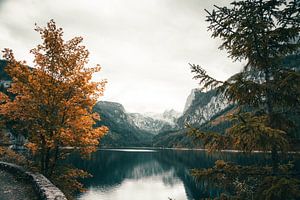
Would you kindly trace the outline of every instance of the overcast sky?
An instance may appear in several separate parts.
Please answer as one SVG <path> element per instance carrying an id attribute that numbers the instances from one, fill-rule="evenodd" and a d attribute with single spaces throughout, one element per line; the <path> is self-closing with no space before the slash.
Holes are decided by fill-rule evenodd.
<path id="1" fill-rule="evenodd" d="M 178 111 L 182 111 L 187 97 L 192 89 L 197 87 L 197 82 L 192 77 L 188 63 L 193 63 L 201 65 L 213 76 L 219 79 L 224 80 L 233 74 L 239 71 L 241 67 L 241 63 L 234 63 L 227 57 L 226 53 L 219 50 L 220 41 L 209 37 L 211 33 L 207 31 L 208 23 L 204 21 L 206 15 L 204 8 L 211 10 L 213 4 L 220 5 L 228 5 L 228 0 L 0 0 L 0 49 L 7 48 L 13 49 L 17 58 L 32 63 L 32 57 L 28 51 L 41 42 L 38 33 L 33 30 L 35 22 L 40 26 L 45 26 L 50 19 L 54 19 L 58 25 L 64 29 L 66 40 L 76 36 L 83 36 L 85 45 L 90 52 L 90 66 L 99 63 L 102 67 L 102 72 L 96 75 L 96 79 L 108 79 L 105 95 L 101 100 L 114 101 L 123 104 L 126 110 L 130 112 L 162 112 L 166 109 L 174 109 Z"/>

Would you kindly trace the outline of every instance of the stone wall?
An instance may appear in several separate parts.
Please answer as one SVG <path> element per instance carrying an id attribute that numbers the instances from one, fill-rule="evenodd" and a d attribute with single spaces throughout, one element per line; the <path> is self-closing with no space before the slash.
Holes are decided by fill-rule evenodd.
<path id="1" fill-rule="evenodd" d="M 5 162 L 0 162 L 0 168 L 4 170 L 8 171 L 12 173 L 21 175 L 28 179 L 34 186 L 34 188 L 39 196 L 41 200 L 67 200 L 67 199 L 63 193 L 55 186 L 44 176 L 42 174 L 29 172 L 24 169 L 23 167 L 13 164 Z"/>

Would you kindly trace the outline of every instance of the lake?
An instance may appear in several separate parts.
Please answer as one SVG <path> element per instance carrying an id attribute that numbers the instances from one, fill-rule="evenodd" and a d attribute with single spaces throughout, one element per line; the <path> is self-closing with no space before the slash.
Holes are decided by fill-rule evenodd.
<path id="1" fill-rule="evenodd" d="M 201 198 L 218 196 L 221 191 L 215 188 L 204 187 L 209 184 L 206 182 L 197 182 L 189 175 L 189 170 L 193 168 L 205 168 L 213 166 L 216 160 L 222 159 L 245 165 L 256 163 L 265 164 L 271 157 L 267 154 L 258 153 L 249 155 L 241 153 L 218 153 L 210 154 L 204 151 L 194 150 L 173 150 L 151 149 L 102 149 L 92 154 L 90 160 L 83 160 L 78 156 L 74 155 L 70 157 L 70 161 L 77 167 L 85 170 L 92 174 L 92 178 L 85 179 L 83 182 L 88 191 L 78 195 L 76 199 L 81 200 L 169 200 L 170 197 L 174 200 L 197 200 Z"/>

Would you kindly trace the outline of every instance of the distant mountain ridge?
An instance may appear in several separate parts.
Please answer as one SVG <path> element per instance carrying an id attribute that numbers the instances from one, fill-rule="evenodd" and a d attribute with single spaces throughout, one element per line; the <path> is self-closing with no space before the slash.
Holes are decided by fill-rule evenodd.
<path id="1" fill-rule="evenodd" d="M 104 137 L 101 141 L 101 146 L 114 147 L 137 146 L 147 146 L 151 145 L 151 140 L 153 135 L 147 132 L 140 129 L 136 126 L 134 124 L 126 112 L 124 108 L 120 103 L 104 101 L 100 101 L 94 106 L 93 111 L 99 113 L 101 120 L 97 122 L 96 126 L 100 126 L 103 125 L 108 126 L 109 130 L 108 134 L 104 136 Z"/>
<path id="2" fill-rule="evenodd" d="M 161 114 L 156 114 L 156 117 L 152 117 L 144 115 L 137 113 L 127 113 L 124 107 L 120 103 L 105 101 L 99 101 L 92 110 L 100 114 L 101 120 L 97 122 L 97 126 L 105 125 L 109 128 L 109 132 L 101 141 L 101 146 L 112 147 L 141 146 L 152 146 L 152 139 L 154 135 L 160 132 L 165 129 L 173 129 L 176 125 L 176 117 L 180 114 L 173 110 L 167 111 Z"/>
<path id="3" fill-rule="evenodd" d="M 226 100 L 223 94 L 220 94 L 213 90 L 206 92 L 201 92 L 201 90 L 197 89 L 193 89 L 187 100 L 186 106 L 187 105 L 188 105 L 185 109 L 185 111 L 182 116 L 179 117 L 177 121 L 178 125 L 183 128 L 186 124 L 195 125 L 199 126 L 205 123 L 211 119 L 217 114 L 223 110 L 230 106 L 229 102 Z"/>
<path id="4" fill-rule="evenodd" d="M 184 125 L 188 124 L 199 127 L 200 126 L 205 130 L 213 130 L 223 132 L 228 125 L 228 123 L 222 120 L 222 116 L 232 110 L 234 107 L 224 100 L 223 95 L 217 94 L 216 91 L 202 92 L 199 90 L 192 90 L 193 99 L 183 114 L 181 114 L 173 110 L 168 110 L 161 114 L 148 113 L 144 114 L 136 113 L 127 113 L 123 106 L 119 103 L 105 101 L 101 101 L 96 104 L 93 110 L 101 115 L 101 121 L 97 122 L 97 125 L 105 125 L 109 127 L 110 131 L 101 141 L 102 146 L 112 147 L 139 146 L 179 147 L 195 147 L 195 145 L 191 138 L 186 135 L 187 130 Z"/>
<path id="5" fill-rule="evenodd" d="M 133 123 L 142 130 L 144 130 L 152 133 L 153 134 L 157 134 L 167 127 L 169 127 L 173 128 L 177 127 L 177 118 L 182 114 L 172 109 L 171 110 L 167 110 L 164 112 L 160 114 L 156 113 L 147 113 L 143 114 L 137 113 L 128 113 Z"/>
<path id="6" fill-rule="evenodd" d="M 188 130 L 186 129 L 186 125 L 188 124 L 194 127 L 202 128 L 202 130 L 224 132 L 227 127 L 231 124 L 222 117 L 234 109 L 234 105 L 230 104 L 225 98 L 223 94 L 219 93 L 215 90 L 203 92 L 199 89 L 193 89 L 187 99 L 186 102 L 183 114 L 176 120 L 177 126 L 175 130 L 171 130 L 171 129 L 163 131 L 156 135 L 153 139 L 153 146 L 164 147 L 202 147 L 201 144 L 194 141 L 187 134 Z"/>

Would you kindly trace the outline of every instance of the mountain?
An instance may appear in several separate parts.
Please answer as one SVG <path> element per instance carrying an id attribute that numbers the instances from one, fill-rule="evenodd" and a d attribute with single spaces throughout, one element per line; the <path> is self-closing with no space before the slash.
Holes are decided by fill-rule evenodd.
<path id="1" fill-rule="evenodd" d="M 141 129 L 152 133 L 155 134 L 159 133 L 162 128 L 168 123 L 166 122 L 161 120 L 155 119 L 151 117 L 138 113 L 130 113 L 128 114 L 134 125 Z"/>
<path id="2" fill-rule="evenodd" d="M 153 135 L 150 133 L 135 126 L 131 118 L 126 112 L 123 106 L 119 103 L 104 101 L 100 101 L 94 106 L 93 111 L 94 111 L 100 114 L 101 120 L 97 122 L 96 126 L 106 125 L 109 129 L 109 133 L 102 138 L 101 142 L 101 146 L 108 147 L 115 147 L 138 146 L 151 146 L 151 143 Z"/>
<path id="3" fill-rule="evenodd" d="M 152 139 L 155 134 L 166 131 L 175 130 L 177 126 L 177 118 L 181 114 L 173 110 L 168 110 L 161 114 L 147 113 L 148 114 L 131 113 L 127 113 L 123 106 L 120 103 L 104 101 L 100 101 L 94 106 L 93 111 L 98 112 L 101 117 L 101 120 L 97 122 L 96 126 L 106 125 L 109 129 L 109 133 L 101 139 L 101 146 L 108 147 L 148 146 L 152 146 Z"/>
<path id="4" fill-rule="evenodd" d="M 170 124 L 174 124 L 172 125 L 176 124 L 176 122 L 178 118 L 181 114 L 181 113 L 174 110 L 175 109 L 169 109 L 171 110 L 166 110 L 162 113 L 145 113 L 145 115 L 153 118 L 154 119 L 161 120 L 169 123 Z"/>
<path id="5" fill-rule="evenodd" d="M 203 92 L 199 89 L 193 89 L 190 94 L 187 98 L 183 114 L 179 116 L 175 123 L 175 128 L 171 129 L 171 128 L 162 130 L 156 135 L 153 138 L 152 145 L 158 147 L 180 147 L 199 148 L 204 146 L 200 143 L 202 142 L 195 141 L 187 135 L 188 130 L 185 126 L 188 124 L 194 127 L 197 127 L 204 131 L 213 131 L 222 133 L 232 124 L 224 119 L 227 114 L 234 112 L 234 105 L 231 104 L 225 99 L 223 94 L 219 94 L 216 90 L 206 91 L 208 92 Z"/>
<path id="6" fill-rule="evenodd" d="M 167 110 L 163 113 L 162 114 L 152 113 L 147 113 L 143 114 L 137 113 L 130 113 L 128 114 L 134 125 L 141 129 L 142 130 L 149 132 L 153 134 L 157 134 L 162 131 L 166 129 L 173 129 L 178 126 L 177 125 L 177 119 L 180 115 L 180 113 L 172 109 L 171 110 Z"/>
<path id="7" fill-rule="evenodd" d="M 216 115 L 220 112 L 221 112 L 229 106 L 230 106 L 228 102 L 224 97 L 222 94 L 217 94 L 216 90 L 212 90 L 207 92 L 202 92 L 201 90 L 197 89 L 192 89 L 191 93 L 187 99 L 186 104 L 185 110 L 182 116 L 180 117 L 179 118 L 177 122 L 179 126 L 183 128 L 186 124 L 195 125 L 199 126 L 210 120 Z"/>
<path id="8" fill-rule="evenodd" d="M 160 133 L 153 137 L 153 146 L 164 147 L 202 147 L 201 143 L 193 141 L 193 139 L 187 135 L 188 130 L 185 128 L 186 124 L 193 125 L 191 126 L 197 127 L 204 131 L 215 131 L 219 132 L 224 133 L 225 129 L 230 126 L 230 122 L 224 120 L 224 116 L 225 116 L 229 113 L 234 112 L 235 107 L 226 100 L 223 95 L 218 93 L 214 90 L 203 92 L 198 89 L 193 89 L 187 99 L 185 105 L 184 111 L 182 115 L 176 121 L 177 125 L 175 130 L 170 130 L 161 131 Z"/>

